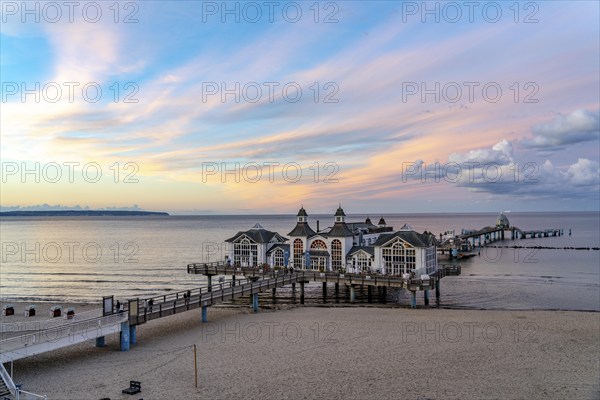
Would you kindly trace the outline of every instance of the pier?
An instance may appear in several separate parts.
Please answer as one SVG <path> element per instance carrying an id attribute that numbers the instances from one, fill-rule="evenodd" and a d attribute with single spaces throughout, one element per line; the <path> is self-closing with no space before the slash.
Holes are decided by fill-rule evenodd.
<path id="1" fill-rule="evenodd" d="M 104 316 L 99 309 L 96 316 L 66 323 L 0 341 L 0 362 L 5 363 L 94 339 L 97 347 L 104 347 L 106 334 L 120 333 L 120 350 L 125 351 L 137 342 L 137 326 L 152 320 L 201 308 L 201 320 L 206 323 L 208 319 L 207 307 L 245 297 L 249 299 L 255 312 L 259 311 L 258 294 L 270 290 L 275 292 L 277 288 L 298 284 L 300 288 L 300 303 L 304 305 L 304 284 L 311 282 L 322 282 L 324 286 L 323 295 L 327 293 L 326 287 L 327 283 L 334 283 L 337 291 L 340 284 L 346 285 L 350 288 L 351 298 L 355 288 L 359 286 L 370 288 L 402 288 L 412 292 L 411 307 L 416 307 L 416 293 L 420 291 L 424 292 L 425 305 L 429 305 L 429 291 L 434 289 L 437 300 L 440 298 L 440 282 L 443 277 L 461 274 L 460 266 L 452 265 L 439 267 L 428 279 L 412 278 L 375 274 L 344 274 L 303 270 L 284 273 L 283 271 L 233 267 L 220 263 L 189 264 L 186 271 L 190 274 L 201 274 L 210 277 L 217 275 L 239 276 L 226 282 L 213 284 L 210 278 L 208 284 L 194 289 L 147 298 L 136 298 L 128 300 L 123 311 L 112 311 Z"/>
<path id="2" fill-rule="evenodd" d="M 514 226 L 510 226 L 508 219 L 502 212 L 498 218 L 495 226 L 491 226 L 485 227 L 479 230 L 463 230 L 461 234 L 446 239 L 442 242 L 442 235 L 440 234 L 440 243 L 437 247 L 437 251 L 442 254 L 446 252 L 450 253 L 453 257 L 459 257 L 463 255 L 471 256 L 475 255 L 472 251 L 476 248 L 484 247 L 498 241 L 505 240 L 509 232 L 511 240 L 561 236 L 563 235 L 563 229 L 553 228 L 549 229 L 523 230 Z"/>

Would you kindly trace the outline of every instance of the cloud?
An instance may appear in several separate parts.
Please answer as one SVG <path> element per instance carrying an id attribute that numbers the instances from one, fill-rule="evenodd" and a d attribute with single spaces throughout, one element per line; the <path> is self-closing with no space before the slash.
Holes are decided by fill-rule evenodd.
<path id="1" fill-rule="evenodd" d="M 580 158 L 576 163 L 571 165 L 564 174 L 564 178 L 573 185 L 580 186 L 587 186 L 592 187 L 595 185 L 597 186 L 599 182 L 600 171 L 598 162 L 591 161 L 587 159 Z"/>
<path id="2" fill-rule="evenodd" d="M 472 192 L 494 195 L 503 195 L 524 200 L 539 199 L 598 199 L 600 191 L 600 166 L 597 161 L 580 158 L 573 164 L 556 167 L 549 159 L 539 163 L 515 156 L 512 143 L 505 139 L 490 148 L 482 148 L 471 150 L 465 153 L 452 153 L 448 158 L 448 163 L 427 163 L 422 160 L 417 160 L 403 172 L 403 181 L 438 183 L 446 183 L 452 186 L 465 188 Z"/>
<path id="3" fill-rule="evenodd" d="M 514 161 L 513 152 L 513 146 L 511 142 L 505 139 L 495 145 L 490 149 L 480 149 L 472 150 L 465 154 L 453 153 L 449 155 L 449 161 L 461 164 L 462 163 L 467 163 L 490 164 L 507 165 Z"/>
<path id="4" fill-rule="evenodd" d="M 531 148 L 544 149 L 559 149 L 565 146 L 579 143 L 598 140 L 600 131 L 600 120 L 598 111 L 596 113 L 582 109 L 578 109 L 567 115 L 560 114 L 548 123 L 535 125 L 532 129 L 534 137 L 523 141 L 524 146 Z"/>

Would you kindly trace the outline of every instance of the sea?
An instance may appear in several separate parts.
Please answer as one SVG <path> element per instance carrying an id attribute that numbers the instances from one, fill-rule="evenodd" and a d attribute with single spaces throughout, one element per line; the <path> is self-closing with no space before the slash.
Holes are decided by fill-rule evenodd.
<path id="1" fill-rule="evenodd" d="M 103 296 L 113 295 L 117 299 L 145 298 L 193 288 L 207 284 L 204 275 L 187 275 L 187 264 L 224 260 L 224 240 L 259 223 L 266 229 L 285 235 L 295 227 L 295 215 L 215 215 L 207 216 L 117 217 L 0 217 L 1 262 L 0 267 L 0 301 L 48 301 L 58 303 L 99 303 Z M 511 240 L 508 232 L 506 240 L 493 243 L 496 247 L 482 248 L 477 256 L 461 261 L 440 259 L 440 263 L 459 263 L 462 267 L 462 275 L 445 277 L 441 282 L 441 299 L 429 306 L 461 309 L 568 310 L 600 311 L 600 212 L 526 213 L 507 213 L 511 225 L 526 230 L 555 228 L 563 230 L 564 235 L 556 237 Z M 407 223 L 417 232 L 430 231 L 437 235 L 450 230 L 460 233 L 462 229 L 478 229 L 496 224 L 497 213 L 442 213 L 438 214 L 383 214 L 387 224 L 397 229 Z M 404 290 L 389 290 L 381 306 L 409 307 L 409 294 Z M 298 302 L 297 293 L 288 288 L 278 292 L 277 298 L 263 294 L 265 304 Z M 306 300 L 308 304 L 323 304 L 321 285 L 316 283 L 308 286 Z M 333 225 L 333 215 L 309 215 L 309 222 L 314 230 L 318 220 L 321 228 Z M 348 293 L 342 287 L 338 300 L 328 299 L 330 303 L 348 305 Z M 347 215 L 346 222 L 365 221 L 367 215 Z M 367 304 L 367 295 L 361 291 L 357 300 L 358 306 Z M 375 222 L 382 216 L 368 215 Z M 423 299 L 419 297 L 418 305 L 423 307 Z"/>

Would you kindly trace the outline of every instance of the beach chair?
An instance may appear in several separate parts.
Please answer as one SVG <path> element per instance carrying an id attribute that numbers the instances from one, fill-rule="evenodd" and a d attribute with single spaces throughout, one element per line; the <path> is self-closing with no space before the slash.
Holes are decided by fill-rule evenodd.
<path id="1" fill-rule="evenodd" d="M 29 305 L 31 306 L 26 307 L 24 316 L 31 317 L 36 315 L 36 307 L 33 305 Z"/>
<path id="2" fill-rule="evenodd" d="M 62 314 L 62 307 L 60 306 L 52 306 L 50 309 L 50 316 L 54 318 L 55 317 L 60 317 Z"/>
<path id="3" fill-rule="evenodd" d="M 130 381 L 130 386 L 127 388 L 122 390 L 122 393 L 132 395 L 136 394 L 141 392 L 141 382 L 137 381 Z"/>
<path id="4" fill-rule="evenodd" d="M 68 308 L 66 311 L 64 318 L 67 319 L 74 319 L 75 315 L 75 308 Z"/>
<path id="5" fill-rule="evenodd" d="M 15 311 L 15 309 L 14 305 L 10 304 L 3 306 L 3 315 L 5 316 L 9 316 L 14 315 Z"/>

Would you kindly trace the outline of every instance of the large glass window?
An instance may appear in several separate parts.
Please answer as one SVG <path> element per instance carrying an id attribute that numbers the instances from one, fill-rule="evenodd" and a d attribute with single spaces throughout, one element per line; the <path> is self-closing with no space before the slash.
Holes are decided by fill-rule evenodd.
<path id="1" fill-rule="evenodd" d="M 310 259 L 310 269 L 314 270 L 318 270 L 325 271 L 327 268 L 327 257 L 323 256 L 312 256 Z M 321 240 L 317 239 L 317 240 L 313 241 L 310 246 L 311 250 L 317 250 L 326 251 L 327 247 L 326 243 Z"/>
<path id="2" fill-rule="evenodd" d="M 280 267 L 284 266 L 284 253 L 282 249 L 278 247 L 273 253 L 273 267 Z"/>
<path id="3" fill-rule="evenodd" d="M 295 239 L 293 245 L 293 267 L 296 268 L 304 268 L 303 263 L 303 251 L 304 253 L 303 245 L 303 241 L 300 239 Z"/>
<path id="4" fill-rule="evenodd" d="M 257 245 L 246 238 L 245 238 L 234 244 L 234 264 L 244 266 L 244 267 L 253 266 L 257 265 L 258 261 L 258 254 Z"/>
<path id="5" fill-rule="evenodd" d="M 370 271 L 370 264 L 371 266 L 370 260 L 370 256 L 369 256 L 363 252 L 359 252 L 357 256 L 357 268 L 361 271 L 365 272 Z"/>
<path id="6" fill-rule="evenodd" d="M 400 241 L 396 241 L 391 246 L 382 248 L 382 255 L 388 273 L 398 275 L 405 273 L 409 273 L 411 270 L 416 268 L 416 257 L 414 248 L 406 248 L 404 244 Z"/>
<path id="7" fill-rule="evenodd" d="M 334 271 L 338 271 L 342 266 L 342 242 L 336 239 L 334 240 L 333 240 L 331 245 L 332 249 L 331 255 L 332 257 L 332 268 Z"/>

